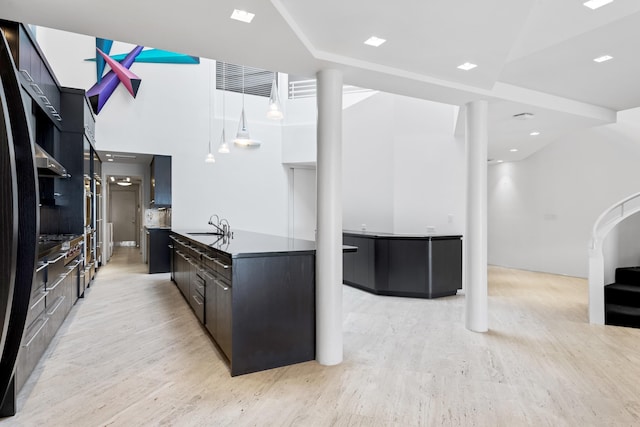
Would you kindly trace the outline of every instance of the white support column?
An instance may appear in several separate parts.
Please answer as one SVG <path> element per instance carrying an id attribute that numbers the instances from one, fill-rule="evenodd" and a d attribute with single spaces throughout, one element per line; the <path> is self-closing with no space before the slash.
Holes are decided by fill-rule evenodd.
<path id="1" fill-rule="evenodd" d="M 487 126 L 488 106 L 487 101 L 474 101 L 466 104 L 466 150 L 467 172 L 466 219 L 466 230 L 464 238 L 465 256 L 465 274 L 466 284 L 465 288 L 466 328 L 476 332 L 486 332 L 488 328 L 487 252 L 487 170 L 488 136 Z"/>
<path id="2" fill-rule="evenodd" d="M 317 72 L 317 176 L 316 180 L 317 190 L 316 283 L 316 360 L 323 365 L 335 365 L 340 363 L 343 358 L 342 315 L 342 141 L 342 88 L 343 82 L 342 71 L 328 69 Z"/>

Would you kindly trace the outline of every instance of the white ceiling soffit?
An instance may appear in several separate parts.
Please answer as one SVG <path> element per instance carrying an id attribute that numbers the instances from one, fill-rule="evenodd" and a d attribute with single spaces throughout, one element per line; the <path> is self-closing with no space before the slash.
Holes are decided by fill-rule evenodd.
<path id="1" fill-rule="evenodd" d="M 611 123 L 611 121 L 549 109 L 544 107 L 502 100 L 496 100 L 489 103 L 488 120 L 488 138 L 489 142 L 488 155 L 489 159 L 508 161 L 519 161 L 528 157 L 564 135 L 576 130 Z M 458 113 L 455 130 L 455 135 L 459 138 L 464 138 L 465 132 L 466 111 L 463 106 Z M 514 115 L 528 113 L 532 114 L 532 118 L 526 120 L 514 118 Z M 538 135 L 530 135 L 534 132 L 538 132 Z M 519 150 L 513 153 L 511 149 Z"/>
<path id="2" fill-rule="evenodd" d="M 327 0 L 314 2 L 302 2 L 298 0 L 271 0 L 316 58 L 350 64 L 354 60 L 360 63 L 369 63 L 486 89 L 492 88 L 510 52 L 513 40 L 517 38 L 528 16 L 533 0 L 486 0 L 482 1 L 450 0 L 440 2 L 419 0 L 398 0 L 391 2 L 382 0 L 362 1 Z M 388 40 L 378 48 L 367 46 L 363 42 L 371 36 L 376 36 Z M 466 62 L 480 65 L 472 72 L 461 71 L 457 66 Z"/>
<path id="3" fill-rule="evenodd" d="M 318 70 L 329 67 L 343 70 L 345 84 L 456 105 L 480 99 L 490 100 L 490 144 L 500 144 L 501 139 L 513 143 L 518 133 L 510 130 L 511 123 L 499 121 L 501 108 L 511 115 L 528 110 L 539 113 L 535 122 L 542 128 L 547 125 L 556 131 L 541 133 L 540 142 L 563 129 L 616 122 L 615 110 L 640 106 L 640 90 L 635 90 L 640 72 L 640 60 L 634 59 L 640 50 L 640 0 L 617 0 L 595 11 L 582 6 L 585 0 L 449 0 L 445 1 L 397 0 L 302 1 L 298 0 L 185 0 L 181 2 L 112 0 L 105 2 L 78 0 L 0 0 L 0 17 L 89 35 L 108 38 L 296 75 L 313 76 Z M 235 7 L 257 14 L 251 24 L 232 21 L 229 17 Z M 374 35 L 388 40 L 378 48 L 367 46 L 362 42 Z M 463 62 L 474 62 L 479 66 L 469 72 L 455 68 Z M 613 60 L 598 65 L 592 59 L 603 54 L 614 56 Z"/>
<path id="4" fill-rule="evenodd" d="M 639 82 L 640 70 L 640 11 L 587 32 L 580 34 L 516 60 L 506 65 L 500 79 L 504 82 L 616 110 L 622 110 L 635 107 L 640 105 L 640 86 Z M 593 59 L 604 55 L 610 55 L 614 59 L 598 64 Z"/>

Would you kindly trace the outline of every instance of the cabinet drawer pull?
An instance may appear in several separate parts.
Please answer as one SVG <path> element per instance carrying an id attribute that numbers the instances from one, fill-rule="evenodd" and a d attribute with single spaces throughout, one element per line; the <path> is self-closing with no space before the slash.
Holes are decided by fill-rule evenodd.
<path id="1" fill-rule="evenodd" d="M 175 247 L 173 245 L 169 244 L 168 247 L 169 249 L 173 249 Z"/>
<path id="2" fill-rule="evenodd" d="M 65 257 L 67 254 L 67 252 L 61 254 L 59 254 L 61 255 L 57 258 L 51 261 L 49 261 L 49 264 L 53 264 L 57 262 L 61 259 Z"/>
<path id="3" fill-rule="evenodd" d="M 34 82 L 35 83 L 30 83 L 30 85 L 34 91 L 37 95 L 43 95 L 44 93 L 40 87 L 39 86 L 39 85 Z"/>
<path id="4" fill-rule="evenodd" d="M 199 297 L 196 295 L 194 295 L 192 296 L 194 300 L 195 300 L 198 305 L 203 305 L 204 302 L 202 301 L 200 301 Z"/>
<path id="5" fill-rule="evenodd" d="M 30 310 L 34 309 L 49 293 L 48 291 L 44 291 L 38 300 L 31 305 Z"/>
<path id="6" fill-rule="evenodd" d="M 226 264 L 225 264 L 217 259 L 212 260 L 218 265 L 224 268 L 224 269 L 228 269 L 230 266 Z"/>
<path id="7" fill-rule="evenodd" d="M 202 256 L 203 254 L 203 258 L 204 256 L 207 260 L 215 262 L 216 259 L 207 255 L 208 254 L 203 253 Z"/>
<path id="8" fill-rule="evenodd" d="M 47 262 L 42 262 L 44 263 L 40 264 L 36 270 L 36 273 L 41 271 L 47 267 L 49 263 Z"/>
<path id="9" fill-rule="evenodd" d="M 207 279 L 215 281 L 215 277 L 214 277 L 206 271 L 204 271 L 204 275 Z"/>
<path id="10" fill-rule="evenodd" d="M 23 74 L 28 82 L 34 82 L 34 80 L 31 76 L 29 72 L 25 69 L 20 69 L 19 72 Z"/>
<path id="11" fill-rule="evenodd" d="M 214 280 L 214 284 L 215 283 L 225 291 L 228 291 L 229 289 L 229 287 L 227 286 L 222 282 L 218 280 Z"/>
<path id="12" fill-rule="evenodd" d="M 64 301 L 65 298 L 67 298 L 63 295 L 58 298 L 55 307 L 54 306 L 51 310 L 46 313 L 51 316 L 52 315 L 54 315 L 57 310 L 62 304 Z"/>
<path id="13" fill-rule="evenodd" d="M 49 320 L 48 316 L 47 318 L 42 319 L 41 317 L 40 320 L 41 322 L 42 320 L 42 324 L 32 336 L 28 341 L 28 342 L 22 345 L 22 347 L 29 347 L 34 340 L 46 325 Z"/>
<path id="14" fill-rule="evenodd" d="M 56 289 L 60 284 L 61 283 L 66 279 L 67 275 L 68 274 L 60 275 L 58 280 L 53 286 L 45 288 L 45 291 L 52 291 Z"/>

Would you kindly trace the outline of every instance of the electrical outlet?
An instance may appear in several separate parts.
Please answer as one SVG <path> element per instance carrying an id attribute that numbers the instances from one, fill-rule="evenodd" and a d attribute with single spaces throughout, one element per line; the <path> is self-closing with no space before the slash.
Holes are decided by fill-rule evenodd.
<path id="1" fill-rule="evenodd" d="M 454 215 L 452 214 L 448 214 L 448 223 L 453 223 Z"/>

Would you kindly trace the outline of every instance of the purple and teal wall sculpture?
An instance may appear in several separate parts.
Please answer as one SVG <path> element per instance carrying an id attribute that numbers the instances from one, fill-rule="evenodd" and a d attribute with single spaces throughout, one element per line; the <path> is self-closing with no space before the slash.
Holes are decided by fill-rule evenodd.
<path id="1" fill-rule="evenodd" d="M 136 46 L 130 53 L 108 56 L 114 41 L 96 38 L 96 57 L 86 61 L 96 61 L 97 83 L 86 92 L 95 115 L 99 113 L 119 84 L 122 83 L 133 97 L 136 98 L 142 79 L 130 70 L 134 62 L 183 64 L 199 64 L 201 60 L 197 57 L 156 49 L 143 50 L 144 46 Z M 103 73 L 107 64 L 111 69 L 107 74 Z"/>

